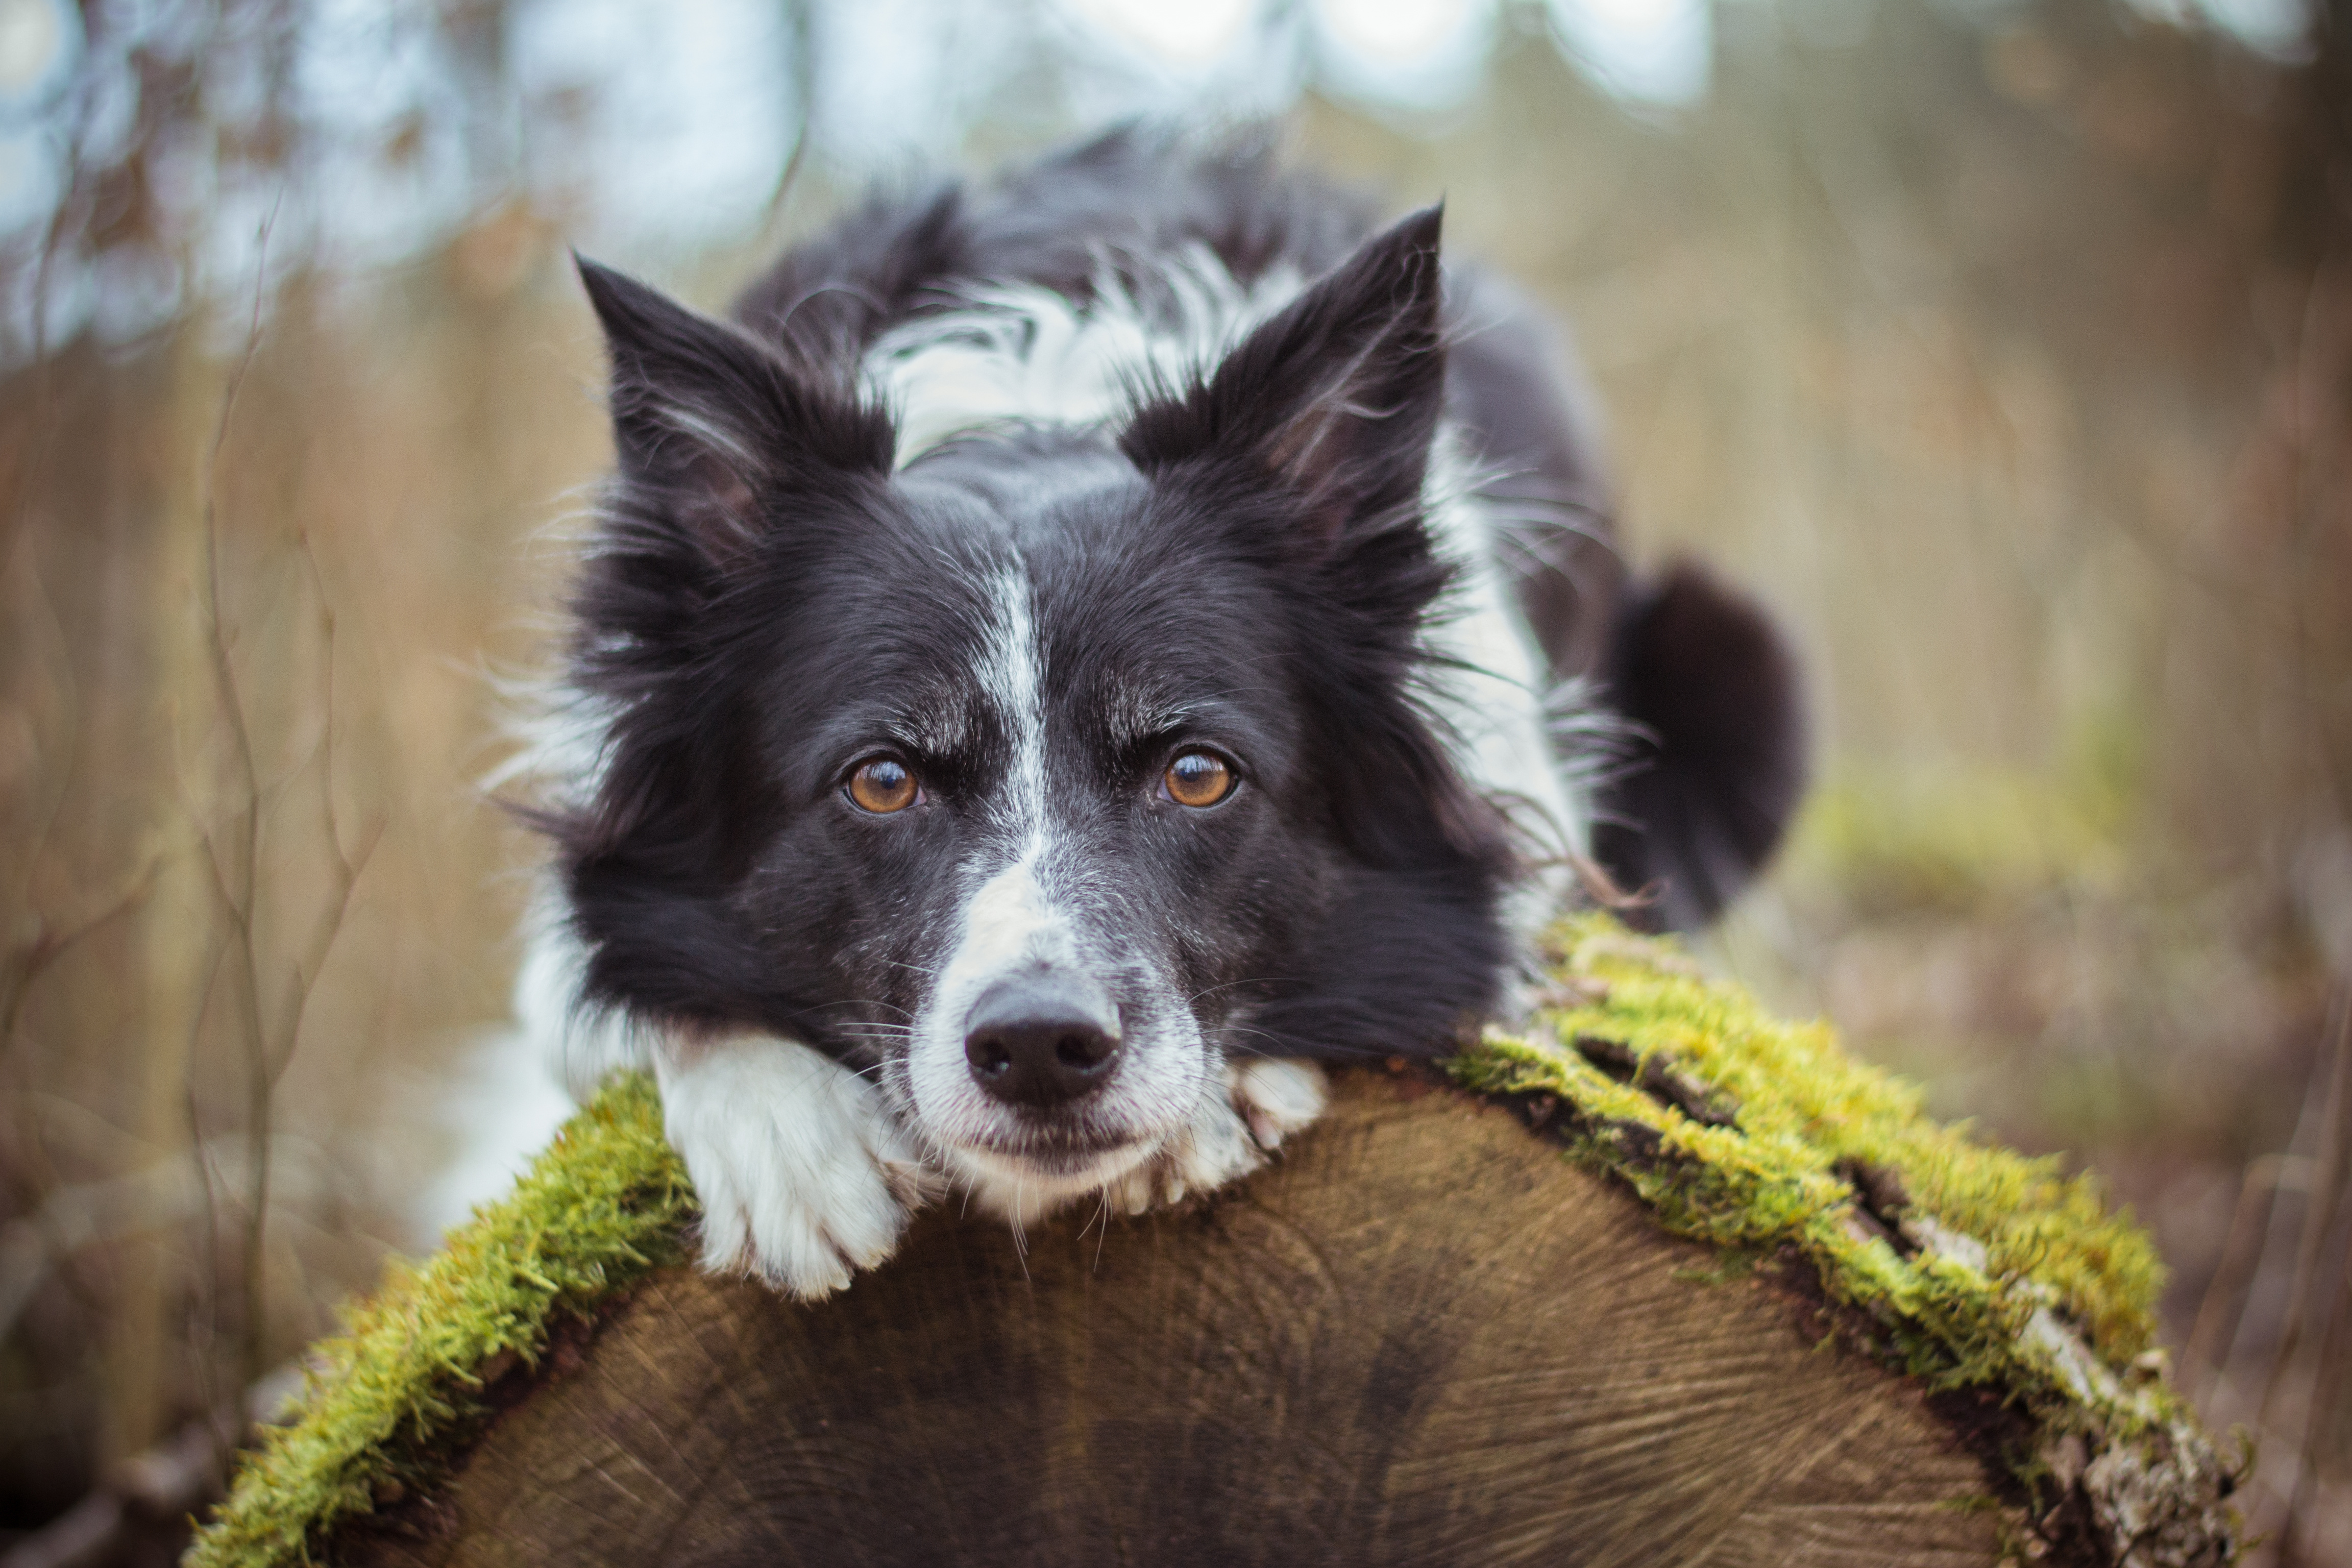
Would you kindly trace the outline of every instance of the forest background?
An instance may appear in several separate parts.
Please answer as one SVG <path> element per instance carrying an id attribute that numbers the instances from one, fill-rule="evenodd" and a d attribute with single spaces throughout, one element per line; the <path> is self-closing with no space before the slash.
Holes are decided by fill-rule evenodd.
<path id="1" fill-rule="evenodd" d="M 1295 152 L 1404 206 L 1445 197 L 1449 247 L 1517 275 L 1571 322 L 1607 416 L 1625 548 L 1643 565 L 1694 552 L 1759 591 L 1794 631 L 1811 678 L 1819 789 L 1779 866 L 1704 950 L 1784 1010 L 1821 1014 L 1988 1134 L 2101 1170 L 2171 1262 L 2164 1330 L 2181 1384 L 2258 1456 L 2244 1501 L 2269 1565 L 2352 1556 L 2352 0 L 0 0 L 0 1549 L 57 1518 L 131 1458 L 225 1411 L 485 1179 L 460 1168 L 467 1107 L 545 1094 L 483 1078 L 474 1049 L 503 1023 L 531 844 L 481 787 L 504 753 L 499 684 L 545 666 L 572 525 L 606 457 L 597 341 L 565 247 L 634 268 L 709 307 L 865 184 L 932 162 L 974 170 L 1127 115 L 1279 120 Z M 126 1536 L 114 1561 L 169 1561 L 168 1519 Z"/>

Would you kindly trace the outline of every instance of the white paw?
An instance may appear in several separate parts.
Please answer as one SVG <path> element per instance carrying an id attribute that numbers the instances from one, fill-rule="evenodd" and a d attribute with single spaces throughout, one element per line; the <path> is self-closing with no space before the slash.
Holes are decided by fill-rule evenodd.
<path id="1" fill-rule="evenodd" d="M 935 1194 L 938 1185 L 870 1083 L 807 1047 L 767 1037 L 745 1037 L 703 1044 L 667 1046 L 656 1058 L 667 1135 L 686 1163 L 702 1205 L 702 1265 L 712 1272 L 750 1273 L 799 1300 L 815 1300 L 848 1286 L 854 1270 L 874 1268 L 892 1253 L 911 1211 Z"/>
<path id="2" fill-rule="evenodd" d="M 1254 1139 L 1265 1151 L 1277 1148 L 1286 1135 L 1308 1125 L 1319 1117 L 1328 1104 L 1328 1079 L 1320 1065 L 1310 1061 L 1255 1058 L 1228 1067 L 1229 1096 L 1234 1106 L 1243 1116 Z"/>
<path id="3" fill-rule="evenodd" d="M 1267 1154 L 1287 1135 L 1315 1121 L 1328 1104 L 1328 1084 L 1322 1068 L 1311 1062 L 1254 1059 L 1226 1066 L 1222 1089 L 1205 1093 L 1191 1122 L 1159 1154 L 1111 1183 L 1104 1193 L 1114 1211 L 1133 1215 L 1177 1203 L 1188 1195 L 1209 1193 L 1265 1165 Z"/>

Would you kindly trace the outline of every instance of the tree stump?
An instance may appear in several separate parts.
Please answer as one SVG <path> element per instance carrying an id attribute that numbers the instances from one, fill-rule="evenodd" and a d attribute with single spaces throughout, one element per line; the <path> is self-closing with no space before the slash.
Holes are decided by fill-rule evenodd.
<path id="1" fill-rule="evenodd" d="M 1496 1047 L 1447 1074 L 1402 1063 L 1338 1074 L 1331 1111 L 1265 1172 L 1194 1206 L 1127 1220 L 1081 1214 L 1014 1236 L 946 1208 L 920 1215 L 896 1258 L 836 1298 L 806 1307 L 665 1260 L 678 1250 L 624 1239 L 603 1287 L 572 1287 L 494 1250 L 467 1279 L 532 1273 L 549 1284 L 542 1326 L 458 1370 L 434 1402 L 404 1405 L 366 1441 L 300 1458 L 300 1428 L 259 1462 L 192 1562 L 335 1561 L 363 1564 L 1463 1563 L 1986 1565 L 2012 1561 L 2220 1565 L 2235 1552 L 2227 1470 L 2147 1369 L 2117 1371 L 2053 1304 L 2095 1300 L 1916 1242 L 1902 1234 L 1943 1235 L 1891 1169 L 1741 1188 L 1715 1136 L 1765 1142 L 1771 1124 L 1751 1082 L 1694 1049 L 1670 1060 L 1631 1026 L 1632 1041 Z M 367 1346 L 408 1353 L 459 1311 L 427 1302 L 367 1319 L 314 1403 L 314 1426 L 362 1384 L 399 1381 Z M 1728 994 L 1635 957 L 1616 968 L 1621 990 L 1654 978 L 1685 1001 Z M 1864 1261 L 1913 1270 L 1914 1299 L 1872 1290 Z M 583 1199 L 597 1215 L 659 1209 L 640 1173 L 634 1200 Z M 1821 1199 L 1791 1229 L 1788 1193 Z"/>

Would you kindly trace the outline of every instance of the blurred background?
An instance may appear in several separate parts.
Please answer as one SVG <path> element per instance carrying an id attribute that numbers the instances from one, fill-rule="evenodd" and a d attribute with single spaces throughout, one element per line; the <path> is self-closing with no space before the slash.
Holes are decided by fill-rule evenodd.
<path id="1" fill-rule="evenodd" d="M 450 1104 L 520 1091 L 478 1079 L 467 1049 L 503 1019 L 526 843 L 478 784 L 500 758 L 498 680 L 541 667 L 564 576 L 560 531 L 606 458 L 597 338 L 565 256 L 572 244 L 710 306 L 869 181 L 938 162 L 976 169 L 1127 114 L 1281 119 L 1297 153 L 1406 205 L 1445 195 L 1449 243 L 1529 282 L 1573 323 L 1609 413 L 1625 542 L 1638 563 L 1702 552 L 1777 606 L 1811 667 L 1822 785 L 1773 876 L 1705 947 L 1782 1009 L 1831 1016 L 1861 1052 L 1920 1078 L 1938 1111 L 2106 1174 L 2171 1260 L 2164 1327 L 2181 1384 L 2260 1456 L 2245 1500 L 2266 1564 L 2352 1563 L 2352 0 L 0 0 L 0 1550 L 65 1517 L 108 1525 L 53 1562 L 165 1562 L 242 1391 L 320 1331 L 391 1252 L 431 1245 L 435 1184 L 463 1140 Z"/>

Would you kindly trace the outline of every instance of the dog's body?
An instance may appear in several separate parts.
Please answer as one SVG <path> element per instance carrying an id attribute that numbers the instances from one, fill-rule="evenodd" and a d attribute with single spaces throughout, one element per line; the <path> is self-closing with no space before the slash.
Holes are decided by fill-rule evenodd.
<path id="1" fill-rule="evenodd" d="M 524 1022 L 583 1089 L 614 1067 L 649 1063 L 705 1211 L 705 1260 L 816 1296 L 887 1255 L 912 1207 L 951 1186 L 1015 1224 L 1084 1196 L 1132 1211 L 1228 1182 L 1321 1110 L 1320 1061 L 1442 1051 L 1459 1028 L 1504 1005 L 1535 937 L 1592 846 L 1595 806 L 1664 802 L 1676 845 L 1615 824 L 1617 868 L 1665 878 L 1670 910 L 1704 915 L 1767 853 L 1795 795 L 1794 696 L 1780 646 L 1755 614 L 1687 574 L 1648 598 L 1624 594 L 1608 549 L 1589 440 L 1538 321 L 1491 279 L 1439 271 L 1433 210 L 1376 236 L 1353 205 L 1255 154 L 1122 132 L 1034 167 L 994 189 L 876 204 L 788 257 L 721 325 L 583 263 L 611 347 L 618 472 L 583 578 L 568 686 L 538 763 L 559 861 L 520 983 Z M 1613 676 L 1702 721 L 1656 737 L 1649 783 L 1596 790 L 1586 736 L 1611 726 L 1596 693 Z M 1685 689 L 1730 658 L 1714 709 Z"/>

